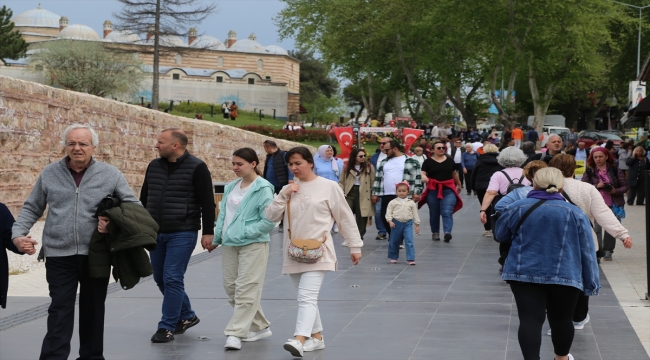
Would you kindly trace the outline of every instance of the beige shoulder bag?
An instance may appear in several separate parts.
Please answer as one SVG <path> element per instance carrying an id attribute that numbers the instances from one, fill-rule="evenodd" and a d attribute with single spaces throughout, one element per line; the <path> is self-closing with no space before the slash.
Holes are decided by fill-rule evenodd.
<path id="1" fill-rule="evenodd" d="M 288 233 L 290 241 L 288 251 L 288 255 L 291 260 L 302 263 L 316 263 L 322 258 L 325 248 L 324 244 L 327 239 L 325 235 L 323 241 L 312 239 L 292 239 L 291 223 L 290 196 L 287 202 L 288 224 Z"/>

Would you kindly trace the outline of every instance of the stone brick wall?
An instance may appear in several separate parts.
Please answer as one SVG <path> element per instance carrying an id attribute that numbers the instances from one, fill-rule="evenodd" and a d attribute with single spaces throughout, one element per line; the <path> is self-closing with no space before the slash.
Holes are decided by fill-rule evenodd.
<path id="1" fill-rule="evenodd" d="M 225 182 L 235 179 L 230 163 L 231 155 L 236 148 L 245 147 L 254 148 L 263 163 L 265 155 L 262 144 L 268 137 L 212 122 L 179 117 L 86 94 L 63 90 L 36 83 L 0 76 L 0 153 L 2 157 L 0 164 L 0 202 L 5 203 L 16 216 L 42 169 L 48 164 L 64 157 L 61 134 L 68 125 L 75 123 L 86 123 L 92 125 L 98 133 L 100 141 L 95 153 L 96 159 L 112 164 L 122 171 L 135 193 L 139 194 L 147 164 L 158 155 L 154 147 L 158 133 L 164 128 L 177 127 L 187 132 L 190 141 L 188 150 L 207 163 L 214 181 Z M 281 148 L 287 149 L 300 144 L 281 140 L 275 140 Z"/>

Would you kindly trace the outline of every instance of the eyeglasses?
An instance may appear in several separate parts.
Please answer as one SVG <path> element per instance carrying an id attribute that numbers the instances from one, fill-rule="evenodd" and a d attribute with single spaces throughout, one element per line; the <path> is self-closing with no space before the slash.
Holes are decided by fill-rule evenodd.
<path id="1" fill-rule="evenodd" d="M 445 147 L 435 147 L 435 150 L 444 150 L 447 148 Z"/>
<path id="2" fill-rule="evenodd" d="M 367 156 L 363 155 L 359 155 L 356 157 L 360 158 L 364 158 Z"/>
<path id="3" fill-rule="evenodd" d="M 75 148 L 77 145 L 82 148 L 85 148 L 90 146 L 90 144 L 84 143 L 79 143 L 69 142 L 71 143 L 66 143 L 66 146 L 70 148 Z"/>
<path id="4" fill-rule="evenodd" d="M 388 144 L 390 142 L 379 142 L 380 145 Z"/>

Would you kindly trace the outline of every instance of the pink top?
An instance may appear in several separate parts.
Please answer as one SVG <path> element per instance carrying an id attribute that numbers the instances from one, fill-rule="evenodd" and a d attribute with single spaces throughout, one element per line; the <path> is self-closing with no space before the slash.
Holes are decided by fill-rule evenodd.
<path id="1" fill-rule="evenodd" d="M 597 170 L 597 175 L 600 182 L 607 183 L 611 183 L 607 172 L 607 168 L 606 168 L 602 170 Z M 613 205 L 613 200 L 610 194 L 605 191 L 601 189 L 599 189 L 600 194 L 602 195 L 603 199 L 608 207 L 612 207 Z"/>
<path id="2" fill-rule="evenodd" d="M 507 194 L 507 189 L 510 183 L 506 177 L 501 171 L 497 171 L 491 176 L 489 184 L 487 190 L 496 191 L 503 195 Z M 512 180 L 514 184 L 518 184 L 520 179 L 523 175 L 523 169 L 515 167 L 512 167 L 501 170 L 508 174 Z M 521 183 L 527 186 L 533 185 L 524 177 Z"/>

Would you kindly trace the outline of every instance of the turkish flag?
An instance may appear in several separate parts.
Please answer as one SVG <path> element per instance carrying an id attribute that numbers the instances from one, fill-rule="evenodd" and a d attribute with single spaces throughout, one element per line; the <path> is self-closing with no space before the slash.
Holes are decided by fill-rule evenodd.
<path id="1" fill-rule="evenodd" d="M 413 129 L 407 128 L 403 128 L 402 131 L 402 139 L 404 143 L 405 153 L 411 155 L 410 149 L 411 147 L 419 137 L 423 134 L 424 130 Z"/>
<path id="2" fill-rule="evenodd" d="M 338 158 L 343 159 L 348 159 L 353 147 L 355 141 L 354 136 L 353 127 L 336 127 L 334 130 L 337 140 L 341 150 L 337 155 Z"/>

